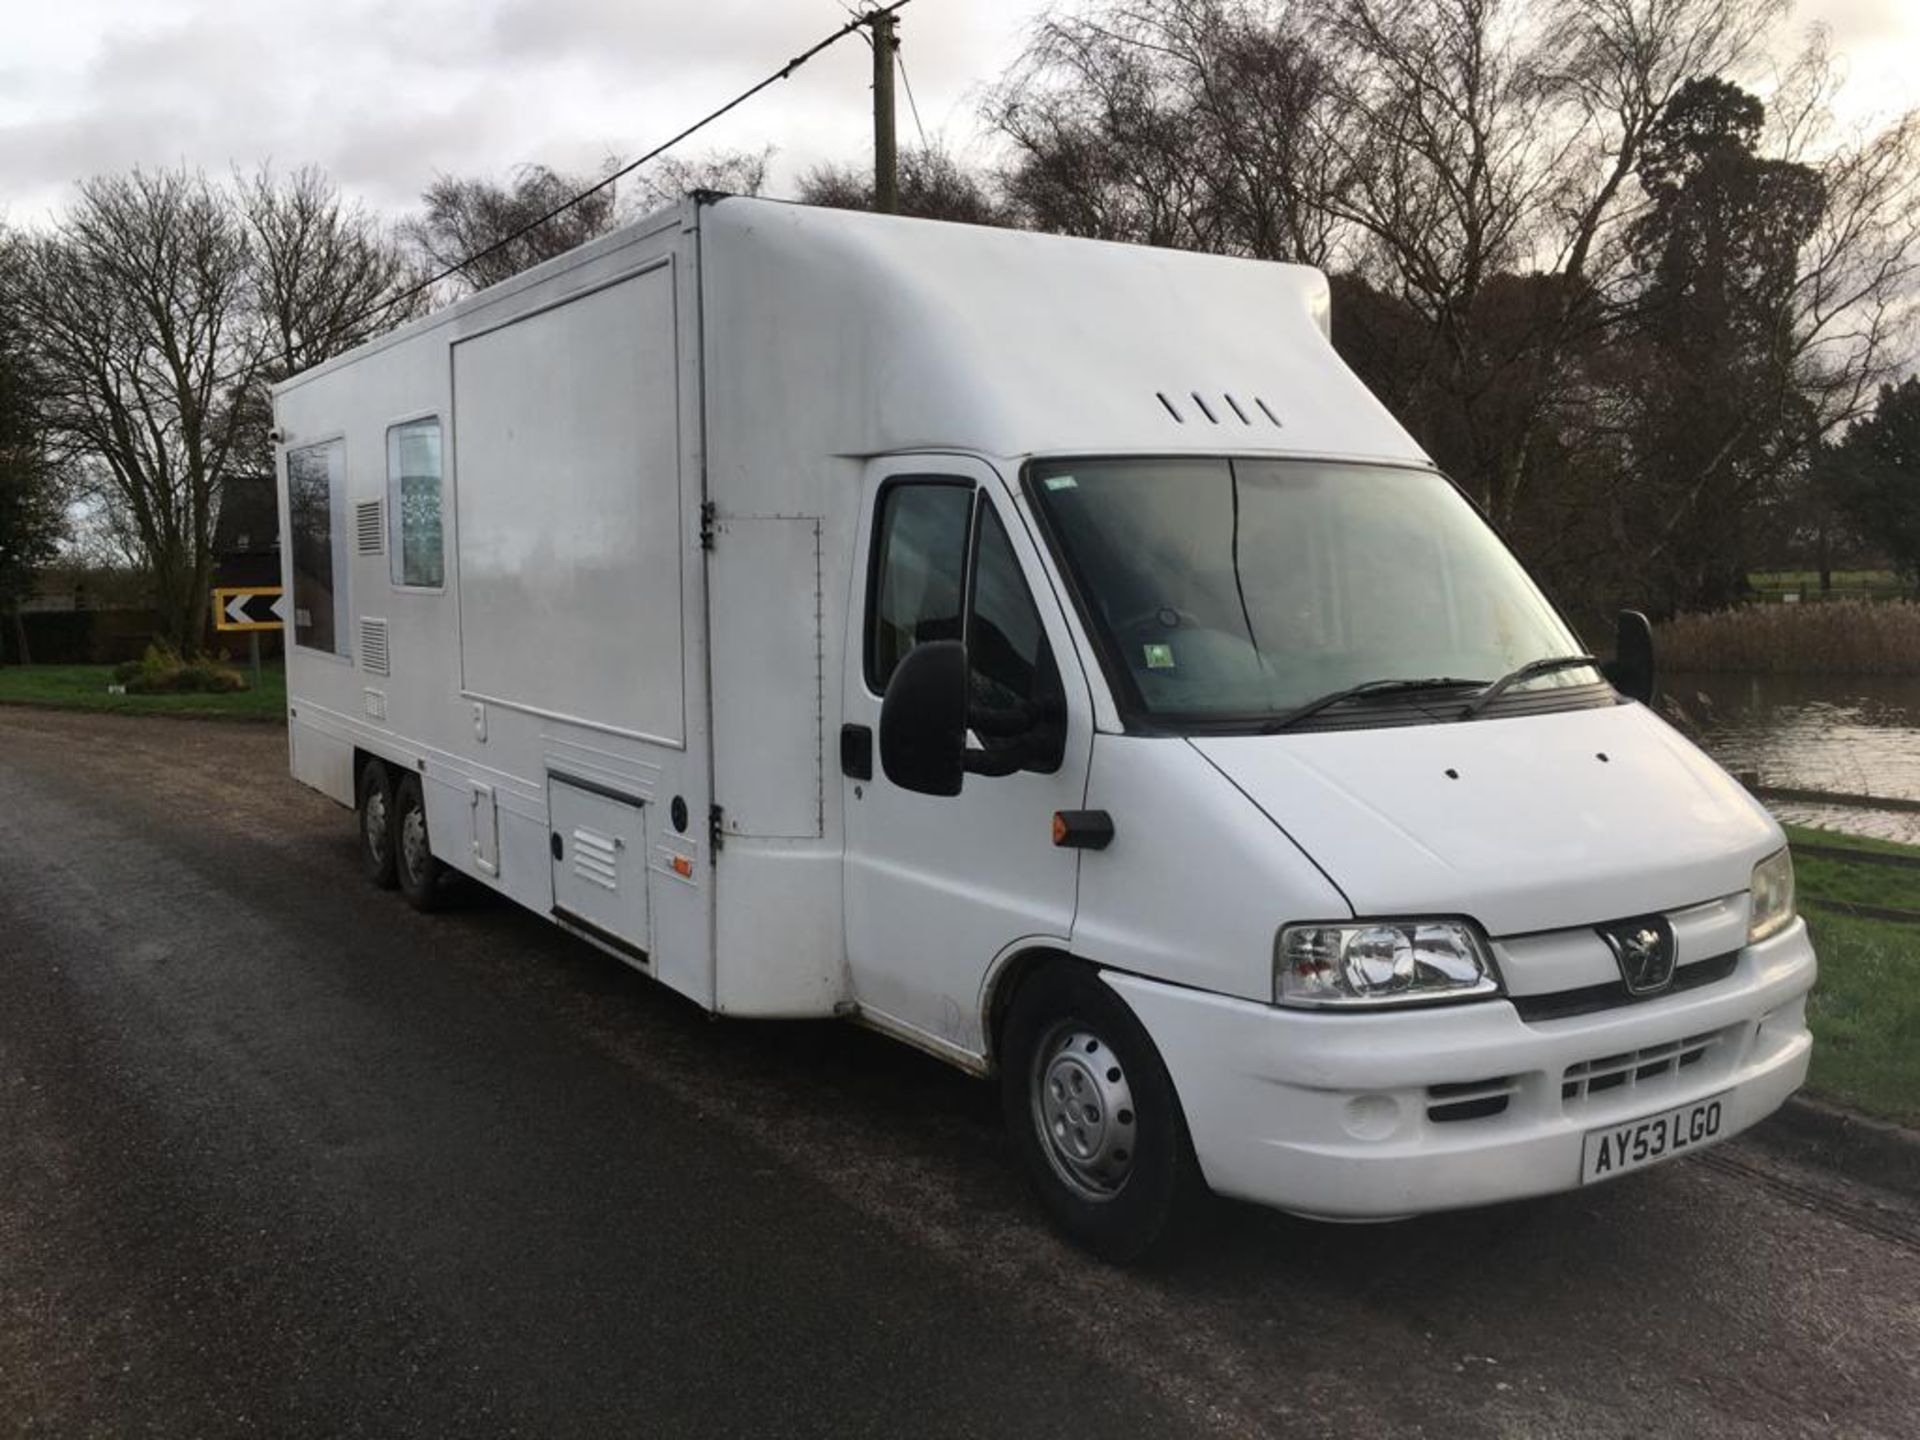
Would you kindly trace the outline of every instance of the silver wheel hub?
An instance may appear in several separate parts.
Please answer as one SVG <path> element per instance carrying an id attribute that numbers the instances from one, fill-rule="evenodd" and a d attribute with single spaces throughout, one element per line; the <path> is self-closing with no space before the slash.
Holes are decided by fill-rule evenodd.
<path id="1" fill-rule="evenodd" d="M 1054 1027 L 1037 1050 L 1030 1086 L 1034 1122 L 1051 1165 L 1068 1187 L 1086 1199 L 1108 1199 L 1120 1192 L 1132 1170 L 1137 1130 L 1134 1102 L 1123 1067 L 1108 1043 L 1080 1022 L 1069 1021 Z"/>
<path id="2" fill-rule="evenodd" d="M 402 817 L 401 832 L 401 853 L 410 877 L 419 877 L 425 873 L 430 852 L 423 811 L 419 808 L 414 807 L 406 810 Z"/>

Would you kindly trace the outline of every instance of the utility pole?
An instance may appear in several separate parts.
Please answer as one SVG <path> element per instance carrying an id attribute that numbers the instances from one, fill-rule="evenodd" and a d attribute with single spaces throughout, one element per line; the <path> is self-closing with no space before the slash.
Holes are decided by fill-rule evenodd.
<path id="1" fill-rule="evenodd" d="M 894 75 L 898 45 L 895 14 L 890 8 L 872 14 L 870 21 L 873 60 L 874 186 L 874 210 L 881 213 L 898 213 L 897 155 L 895 134 Z"/>

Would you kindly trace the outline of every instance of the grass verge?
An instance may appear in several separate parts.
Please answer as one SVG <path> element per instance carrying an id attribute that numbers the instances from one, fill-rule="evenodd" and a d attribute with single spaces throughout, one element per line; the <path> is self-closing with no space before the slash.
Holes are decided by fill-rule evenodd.
<path id="1" fill-rule="evenodd" d="M 284 668 L 278 665 L 263 666 L 262 687 L 231 693 L 109 694 L 113 667 L 102 665 L 0 667 L 0 704 L 19 704 L 52 708 L 182 717 L 281 720 L 286 708 Z"/>
<path id="2" fill-rule="evenodd" d="M 1892 598 L 1905 593 L 1903 576 L 1886 569 L 1855 570 L 1833 570 L 1829 577 L 1834 594 L 1856 594 Z M 1763 596 L 1774 596 L 1781 592 L 1796 592 L 1807 598 L 1825 598 L 1820 588 L 1820 576 L 1817 570 L 1752 571 L 1748 578 L 1750 586 Z"/>
<path id="3" fill-rule="evenodd" d="M 1844 916 L 1823 910 L 1820 901 L 1833 900 L 1920 910 L 1920 871 L 1807 856 L 1795 860 L 1798 892 L 1820 962 L 1820 980 L 1809 1005 L 1809 1022 L 1816 1038 L 1808 1090 L 1859 1111 L 1908 1125 L 1920 1125 L 1920 926 Z M 1920 857 L 1920 848 L 1793 826 L 1787 827 L 1790 841 Z"/>

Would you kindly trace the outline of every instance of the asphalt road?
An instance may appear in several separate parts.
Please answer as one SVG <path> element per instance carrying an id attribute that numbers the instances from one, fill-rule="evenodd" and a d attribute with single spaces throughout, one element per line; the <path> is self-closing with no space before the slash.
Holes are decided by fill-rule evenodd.
<path id="1" fill-rule="evenodd" d="M 1747 1140 L 1585 1194 L 1386 1227 L 1334 1228 L 1223 1203 L 1181 1254 L 1129 1272 L 1087 1261 L 1047 1232 L 1010 1169 L 989 1092 L 929 1060 L 847 1026 L 716 1023 L 607 958 L 488 896 L 426 918 L 360 880 L 348 815 L 289 782 L 277 728 L 0 711 L 0 1431 L 30 1435 L 1088 1435 L 1891 1435 L 1920 1434 L 1920 1215 L 1910 1204 L 1781 1160 Z"/>

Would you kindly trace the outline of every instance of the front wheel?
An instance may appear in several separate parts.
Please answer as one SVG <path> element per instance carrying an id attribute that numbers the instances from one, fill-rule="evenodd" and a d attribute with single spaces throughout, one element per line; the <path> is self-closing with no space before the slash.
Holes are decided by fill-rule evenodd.
<path id="1" fill-rule="evenodd" d="M 1174 1086 L 1150 1038 L 1123 1001 L 1084 966 L 1053 964 L 1029 977 L 1015 996 L 1003 1030 L 1001 1053 L 1002 1102 L 1006 1123 L 1029 1180 L 1057 1224 L 1077 1243 L 1106 1259 L 1136 1259 L 1176 1228 L 1204 1191 Z"/>
<path id="2" fill-rule="evenodd" d="M 425 912 L 439 908 L 445 868 L 432 854 L 421 786 L 416 775 L 408 774 L 402 777 L 395 788 L 393 810 L 393 850 L 397 882 L 403 896 L 414 909 Z"/>

